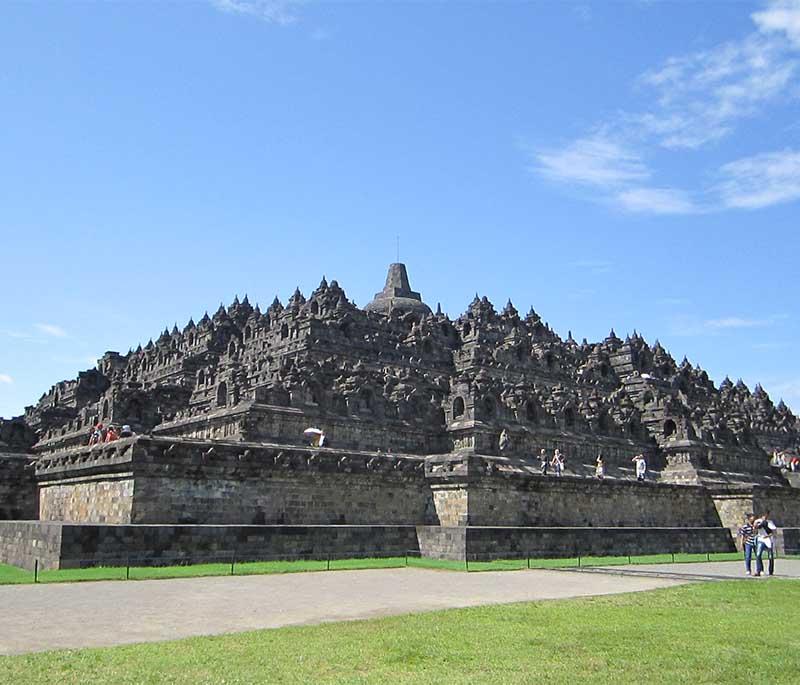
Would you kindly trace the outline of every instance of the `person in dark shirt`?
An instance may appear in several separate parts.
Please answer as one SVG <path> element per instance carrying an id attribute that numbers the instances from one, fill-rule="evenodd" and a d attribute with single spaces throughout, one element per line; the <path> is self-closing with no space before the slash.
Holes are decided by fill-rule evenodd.
<path id="1" fill-rule="evenodd" d="M 754 523 L 755 519 L 754 514 L 750 513 L 746 516 L 744 524 L 739 529 L 738 534 L 742 541 L 742 546 L 744 554 L 745 566 L 747 576 L 751 576 L 751 566 L 755 542 L 755 532 Z"/>

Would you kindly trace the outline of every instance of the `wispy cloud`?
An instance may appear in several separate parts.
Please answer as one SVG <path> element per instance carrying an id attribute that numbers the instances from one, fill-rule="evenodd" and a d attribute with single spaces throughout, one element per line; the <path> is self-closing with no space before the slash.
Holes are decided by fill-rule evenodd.
<path id="1" fill-rule="evenodd" d="M 0 373 L 0 384 L 13 384 L 13 378 L 9 375 L 4 373 Z"/>
<path id="2" fill-rule="evenodd" d="M 727 331 L 741 329 L 768 328 L 789 317 L 784 314 L 776 314 L 759 318 L 733 315 L 709 319 L 702 319 L 686 315 L 677 316 L 672 319 L 670 327 L 672 334 L 680 336 L 692 336 L 721 334 Z"/>
<path id="3" fill-rule="evenodd" d="M 691 198 L 686 192 L 679 189 L 667 188 L 634 187 L 618 192 L 615 197 L 616 203 L 622 208 L 630 212 L 644 212 L 658 214 L 688 214 L 700 211 Z"/>
<path id="4" fill-rule="evenodd" d="M 743 37 L 690 54 L 674 56 L 641 74 L 635 84 L 652 95 L 652 106 L 642 111 L 624 111 L 594 126 L 594 132 L 559 146 L 526 151 L 531 155 L 533 172 L 551 181 L 583 188 L 592 198 L 627 212 L 668 215 L 689 214 L 735 209 L 753 209 L 800 199 L 800 151 L 789 149 L 758 154 L 722 164 L 697 188 L 680 188 L 653 182 L 659 171 L 652 160 L 658 151 L 697 151 L 732 134 L 742 120 L 759 115 L 776 104 L 789 102 L 800 94 L 800 0 L 769 0 L 764 9 L 751 15 L 755 29 Z"/>
<path id="5" fill-rule="evenodd" d="M 785 150 L 762 154 L 740 159 L 724 165 L 719 172 L 723 179 L 717 186 L 717 190 L 725 206 L 737 208 L 755 209 L 790 201 L 800 198 L 800 151 Z"/>
<path id="6" fill-rule="evenodd" d="M 760 327 L 767 326 L 775 321 L 772 319 L 755 319 L 732 316 L 722 318 L 707 320 L 703 324 L 706 329 L 714 330 L 748 328 Z"/>
<path id="7" fill-rule="evenodd" d="M 647 179 L 651 174 L 638 155 L 628 150 L 621 144 L 599 135 L 576 140 L 563 149 L 534 153 L 537 164 L 535 170 L 552 180 L 573 182 L 604 187 L 621 185 Z"/>
<path id="8" fill-rule="evenodd" d="M 69 336 L 64 329 L 57 325 L 45 323 L 35 323 L 35 328 L 45 335 L 58 338 L 65 338 Z"/>
<path id="9" fill-rule="evenodd" d="M 770 341 L 768 342 L 761 342 L 753 344 L 752 348 L 759 350 L 773 350 L 786 349 L 790 346 L 787 342 Z"/>
<path id="10" fill-rule="evenodd" d="M 227 13 L 251 16 L 267 22 L 282 25 L 287 25 L 296 22 L 298 18 L 295 12 L 298 4 L 300 4 L 299 0 L 210 0 L 211 4 L 218 9 Z"/>
<path id="11" fill-rule="evenodd" d="M 782 39 L 755 32 L 740 41 L 730 42 L 709 50 L 669 59 L 657 69 L 645 72 L 640 78 L 639 83 L 654 90 L 658 104 L 653 110 L 628 117 L 629 121 L 638 122 L 643 133 L 653 136 L 657 143 L 667 148 L 698 148 L 732 133 L 737 120 L 756 115 L 766 104 L 787 92 L 798 69 L 798 63 L 788 43 Z"/>
<path id="12" fill-rule="evenodd" d="M 795 0 L 775 0 L 769 4 L 765 10 L 757 12 L 751 15 L 754 21 L 762 32 L 783 34 L 798 47 L 800 47 L 800 4 Z"/>

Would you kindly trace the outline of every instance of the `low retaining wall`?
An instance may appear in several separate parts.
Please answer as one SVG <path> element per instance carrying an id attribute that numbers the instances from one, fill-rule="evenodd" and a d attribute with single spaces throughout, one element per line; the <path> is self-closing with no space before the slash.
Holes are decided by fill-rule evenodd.
<path id="1" fill-rule="evenodd" d="M 32 570 L 36 559 L 46 563 L 52 563 L 60 558 L 61 548 L 62 524 L 58 523 L 34 521 L 0 521 L 0 563 L 5 563 Z"/>
<path id="2" fill-rule="evenodd" d="M 125 525 L 79 524 L 29 521 L 25 522 L 0 522 L 0 562 L 32 569 L 36 559 L 42 569 L 125 564 L 127 560 L 136 565 L 165 565 L 177 563 L 200 563 L 216 556 L 218 561 L 228 560 L 232 552 L 238 561 L 277 558 L 300 558 L 334 556 L 404 555 L 408 552 L 418 552 L 425 557 L 451 560 L 506 558 L 530 556 L 542 558 L 682 552 L 726 552 L 734 549 L 729 530 L 724 528 L 582 528 L 391 526 L 324 525 L 320 526 L 154 525 Z M 798 542 L 800 530 L 784 531 Z"/>
<path id="3" fill-rule="evenodd" d="M 334 555 L 366 556 L 370 554 L 401 555 L 418 549 L 415 526 L 388 526 L 328 525 L 316 526 L 162 525 L 135 524 L 129 525 L 79 524 L 29 521 L 25 522 L 0 522 L 0 562 L 32 569 L 36 558 L 41 569 L 73 568 L 87 566 L 124 565 L 127 560 L 136 565 L 167 565 L 177 563 L 200 563 L 216 556 L 218 561 L 227 560 L 233 552 L 237 560 L 263 560 L 276 557 L 287 558 Z"/>
<path id="4" fill-rule="evenodd" d="M 482 527 L 478 526 L 452 527 L 425 526 L 418 528 L 419 545 L 423 556 L 454 560 L 488 560 L 496 558 L 560 558 L 574 556 L 603 556 L 680 553 L 730 552 L 736 550 L 729 530 L 721 527 L 697 528 L 614 528 L 590 527 Z"/>

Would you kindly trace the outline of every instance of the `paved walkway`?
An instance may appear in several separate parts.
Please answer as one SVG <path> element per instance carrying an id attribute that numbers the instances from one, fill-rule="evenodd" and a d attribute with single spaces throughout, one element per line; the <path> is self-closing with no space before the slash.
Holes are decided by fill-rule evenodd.
<path id="1" fill-rule="evenodd" d="M 5 586 L 0 586 L 0 605 L 3 617 L 0 623 L 0 654 L 137 643 L 331 621 L 349 620 L 450 608 L 648 590 L 687 582 L 679 579 L 539 570 L 469 573 L 410 568 L 392 569 L 232 577 Z"/>

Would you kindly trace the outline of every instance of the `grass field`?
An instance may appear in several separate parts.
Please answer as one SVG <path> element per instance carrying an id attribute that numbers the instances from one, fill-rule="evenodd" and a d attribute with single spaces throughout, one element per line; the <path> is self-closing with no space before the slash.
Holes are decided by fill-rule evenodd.
<path id="1" fill-rule="evenodd" d="M 422 559 L 415 556 L 378 558 L 284 561 L 271 561 L 236 563 L 233 568 L 234 575 L 243 575 L 353 569 L 390 568 L 409 566 L 476 572 L 480 571 L 513 570 L 525 568 L 554 568 L 632 564 L 651 564 L 677 562 L 738 560 L 741 556 L 736 552 L 709 554 L 667 554 L 638 556 L 590 557 L 554 559 L 501 559 L 469 563 L 428 559 Z M 231 575 L 231 562 L 155 567 L 119 566 L 41 571 L 38 575 L 38 582 L 44 583 L 106 580 L 137 580 L 224 575 Z M 16 567 L 0 564 L 0 584 L 18 584 L 35 582 L 33 573 Z"/>
<path id="2" fill-rule="evenodd" d="M 800 615 L 800 582 L 776 579 L 761 583 L 741 581 L 695 584 L 644 593 L 464 609 L 345 623 L 335 623 L 104 649 L 53 652 L 13 657 L 0 657 L 0 683 L 125 684 L 379 683 L 665 683 L 797 683 L 800 672 L 800 632 L 795 629 Z"/>

